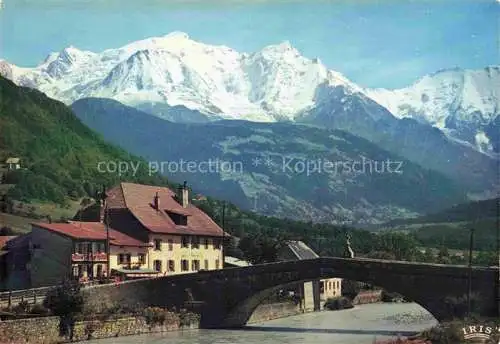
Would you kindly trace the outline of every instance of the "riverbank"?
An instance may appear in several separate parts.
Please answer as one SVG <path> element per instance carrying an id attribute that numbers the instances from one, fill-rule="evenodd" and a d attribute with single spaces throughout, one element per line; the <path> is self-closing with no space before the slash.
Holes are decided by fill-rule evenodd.
<path id="1" fill-rule="evenodd" d="M 433 344 L 431 343 L 433 342 L 420 339 L 392 339 L 390 340 L 378 341 L 374 343 L 376 344 Z"/>
<path id="2" fill-rule="evenodd" d="M 0 321 L 0 332 L 1 344 L 49 344 L 66 343 L 72 341 L 83 341 L 93 339 L 97 339 L 135 335 L 198 329 L 199 327 L 199 315 L 187 312 L 182 313 L 164 312 L 164 318 L 153 321 L 143 316 L 125 316 L 113 319 L 96 319 L 80 321 L 76 321 L 74 325 L 72 339 L 70 335 L 60 336 L 60 318 L 54 316 Z"/>
<path id="3" fill-rule="evenodd" d="M 334 328 L 337 328 L 338 317 L 343 318 L 353 317 L 353 324 L 357 326 L 364 326 L 379 338 L 387 331 L 378 331 L 378 324 L 391 324 L 391 328 L 395 326 L 417 332 L 423 330 L 420 326 L 414 328 L 413 323 L 429 323 L 430 318 L 417 309 L 406 311 L 406 306 L 402 304 L 383 304 L 359 305 L 352 309 L 345 311 L 304 312 L 299 306 L 292 303 L 275 303 L 271 304 L 262 304 L 255 310 L 248 323 L 251 328 L 261 328 L 277 322 L 292 323 L 291 331 L 297 331 L 293 328 L 303 322 L 316 321 L 313 319 L 328 318 L 332 317 L 336 319 Z M 164 311 L 164 320 L 156 316 L 148 318 L 143 315 L 139 316 L 122 316 L 122 318 L 80 321 L 75 323 L 73 341 L 80 341 L 118 337 L 122 338 L 137 335 L 143 335 L 150 336 L 154 334 L 161 336 L 167 332 L 173 332 L 167 336 L 181 337 L 191 336 L 190 331 L 199 329 L 199 315 L 187 312 L 180 314 Z M 29 319 L 9 320 L 0 322 L 0 344 L 51 344 L 68 342 L 68 338 L 59 336 L 59 317 L 41 317 Z M 364 325 L 356 323 L 362 313 L 373 308 L 378 309 L 395 309 L 397 312 L 387 314 L 384 318 L 373 318 L 377 323 L 370 321 Z M 409 344 L 428 344 L 412 341 L 402 343 Z M 380 311 L 373 311 L 373 317 L 377 316 Z M 404 332 L 395 331 L 392 337 Z M 336 330 L 344 333 L 344 329 L 332 330 L 334 334 Z M 331 328 L 332 324 L 325 324 L 326 328 Z M 379 344 L 393 344 L 389 341 Z"/>
<path id="4" fill-rule="evenodd" d="M 144 316 L 123 316 L 113 319 L 94 319 L 75 322 L 73 333 L 73 341 L 82 341 L 115 337 L 190 330 L 199 329 L 200 318 L 198 314 L 186 312 L 178 313 L 163 311 L 160 317 L 154 315 L 150 317 Z M 69 336 L 61 336 L 59 329 L 60 317 L 53 316 L 32 318 L 0 321 L 0 344 L 53 344 L 70 342 Z M 291 303 L 276 303 L 259 305 L 252 315 L 248 322 L 249 324 L 265 322 L 270 320 L 279 319 L 304 313 L 299 306 Z"/>
<path id="5" fill-rule="evenodd" d="M 436 320 L 422 316 L 428 313 L 416 304 L 389 304 L 379 303 L 357 306 L 352 309 L 340 311 L 327 311 L 302 313 L 298 315 L 252 324 L 245 328 L 232 330 L 208 329 L 181 331 L 175 331 L 163 333 L 96 340 L 92 340 L 84 344 L 160 344 L 164 343 L 175 344 L 187 344 L 198 343 L 202 344 L 219 343 L 246 344 L 250 343 L 269 344 L 283 343 L 324 344 L 338 343 L 347 344 L 373 344 L 375 340 L 388 340 L 399 335 L 409 337 L 426 329 L 436 325 Z M 406 314 L 412 314 L 411 318 L 416 321 L 400 321 L 401 318 L 407 319 L 411 317 Z"/>

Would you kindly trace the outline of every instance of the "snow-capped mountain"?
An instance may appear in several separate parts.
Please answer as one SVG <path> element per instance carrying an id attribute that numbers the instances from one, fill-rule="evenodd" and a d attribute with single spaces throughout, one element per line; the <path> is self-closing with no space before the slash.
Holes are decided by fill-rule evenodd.
<path id="1" fill-rule="evenodd" d="M 498 137 L 492 136 L 496 119 L 500 113 L 500 66 L 491 66 L 480 70 L 474 70 L 452 69 L 440 71 L 422 78 L 412 85 L 406 88 L 395 90 L 377 89 L 364 91 L 368 96 L 391 111 L 391 113 L 400 118 L 409 117 L 438 128 L 453 138 L 471 143 L 484 152 L 498 152 Z"/>
<path id="2" fill-rule="evenodd" d="M 152 38 L 134 42 L 118 49 L 110 49 L 98 54 L 69 47 L 58 53 L 51 53 L 44 62 L 35 68 L 20 68 L 3 62 L 0 66 L 1 73 L 21 85 L 35 87 L 50 96 L 69 104 L 78 99 L 89 97 L 111 98 L 128 105 L 140 107 L 145 104 L 167 104 L 171 106 L 181 105 L 193 110 L 197 110 L 212 118 L 239 119 L 268 122 L 284 119 L 291 119 L 299 111 L 314 104 L 313 100 L 316 87 L 320 84 L 343 85 L 354 91 L 360 89 L 340 74 L 329 70 L 318 60 L 305 59 L 289 42 L 269 46 L 254 54 L 239 53 L 227 47 L 206 45 L 192 40 L 184 33 L 175 32 L 162 37 Z"/>
<path id="3" fill-rule="evenodd" d="M 366 103 L 368 98 L 387 109 L 397 118 L 409 117 L 438 128 L 458 143 L 468 145 L 488 154 L 500 151 L 498 146 L 500 67 L 489 67 L 483 70 L 448 70 L 426 76 L 413 85 L 400 90 L 365 89 L 355 84 L 339 73 L 328 69 L 317 59 L 304 58 L 289 42 L 269 46 L 255 53 L 240 53 L 228 47 L 207 45 L 190 39 L 186 33 L 175 32 L 164 36 L 136 41 L 117 49 L 111 49 L 96 53 L 69 47 L 58 53 L 52 53 L 36 68 L 21 68 L 0 60 L 0 73 L 19 85 L 37 88 L 51 97 L 70 104 L 79 99 L 91 97 L 109 98 L 169 120 L 181 122 L 200 122 L 219 119 L 240 119 L 263 122 L 304 120 L 304 114 L 315 113 L 315 108 L 324 108 L 331 103 L 331 94 L 340 95 L 335 103 L 336 113 L 342 112 L 351 103 Z M 389 115 L 379 109 L 367 112 L 370 116 Z M 376 107 L 370 103 L 371 110 Z"/>

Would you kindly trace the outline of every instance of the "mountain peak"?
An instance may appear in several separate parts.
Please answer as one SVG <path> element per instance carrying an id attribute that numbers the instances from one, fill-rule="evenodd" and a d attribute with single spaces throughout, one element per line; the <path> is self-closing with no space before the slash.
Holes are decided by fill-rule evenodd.
<path id="1" fill-rule="evenodd" d="M 187 33 L 179 31 L 174 31 L 170 33 L 169 33 L 163 37 L 166 39 L 170 39 L 185 40 L 190 40 L 190 36 Z"/>
<path id="2" fill-rule="evenodd" d="M 261 53 L 265 54 L 276 55 L 282 55 L 291 53 L 292 54 L 298 56 L 300 55 L 299 51 L 294 47 L 292 45 L 290 41 L 286 40 L 278 44 L 275 44 L 264 47 L 261 51 Z"/>

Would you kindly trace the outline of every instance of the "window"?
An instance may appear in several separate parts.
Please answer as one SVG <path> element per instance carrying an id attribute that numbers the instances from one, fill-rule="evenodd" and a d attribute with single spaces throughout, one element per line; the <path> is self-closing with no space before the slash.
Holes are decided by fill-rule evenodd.
<path id="1" fill-rule="evenodd" d="M 166 211 L 167 213 L 175 224 L 177 225 L 186 226 L 187 224 L 187 216 L 185 215 L 180 214 L 167 211 Z"/>
<path id="2" fill-rule="evenodd" d="M 84 247 L 82 243 L 76 243 L 75 246 L 75 253 L 82 254 L 84 253 Z"/>
<path id="3" fill-rule="evenodd" d="M 94 242 L 92 245 L 92 253 L 101 253 L 105 252 L 105 247 L 104 243 L 100 242 Z"/>
<path id="4" fill-rule="evenodd" d="M 173 241 L 174 240 L 170 239 L 168 241 L 168 249 L 169 251 L 173 251 Z"/>
<path id="5" fill-rule="evenodd" d="M 205 270 L 209 270 L 209 262 L 206 258 L 204 261 L 204 268 Z"/>
<path id="6" fill-rule="evenodd" d="M 93 266 L 90 264 L 86 266 L 87 277 L 94 277 L 93 274 Z"/>
<path id="7" fill-rule="evenodd" d="M 189 247 L 189 242 L 190 240 L 189 236 L 182 236 L 182 247 L 185 248 Z"/>
<path id="8" fill-rule="evenodd" d="M 73 277 L 77 278 L 78 276 L 79 278 L 79 266 L 73 266 Z"/>
<path id="9" fill-rule="evenodd" d="M 162 243 L 161 239 L 155 239 L 154 242 L 154 248 L 156 251 L 160 251 L 161 249 L 161 241 Z"/>
<path id="10" fill-rule="evenodd" d="M 215 269 L 219 269 L 220 262 L 219 259 L 216 259 L 215 262 Z"/>
<path id="11" fill-rule="evenodd" d="M 82 265 L 78 265 L 78 277 L 82 277 L 84 273 L 84 266 Z"/>
<path id="12" fill-rule="evenodd" d="M 184 271 L 189 271 L 189 264 L 188 260 L 182 260 L 181 263 L 181 270 Z"/>
<path id="13" fill-rule="evenodd" d="M 140 264 L 144 264 L 146 263 L 146 259 L 144 258 L 146 258 L 144 253 L 138 253 L 138 263 Z"/>
<path id="14" fill-rule="evenodd" d="M 195 249 L 199 248 L 199 244 L 200 242 L 199 237 L 195 236 L 193 237 L 192 238 L 192 248 L 196 248 Z"/>
<path id="15" fill-rule="evenodd" d="M 200 261 L 198 260 L 193 260 L 192 263 L 192 270 L 195 271 L 199 271 L 200 269 Z"/>
<path id="16" fill-rule="evenodd" d="M 221 247 L 221 240 L 219 239 L 214 239 L 213 241 L 214 249 L 220 249 Z"/>
<path id="17" fill-rule="evenodd" d="M 103 243 L 98 243 L 97 247 L 97 251 L 98 253 L 102 253 L 106 252 L 105 248 L 105 244 Z"/>
<path id="18" fill-rule="evenodd" d="M 206 238 L 205 237 L 204 242 L 205 249 L 208 249 L 209 245 L 209 240 L 210 239 Z"/>
<path id="19" fill-rule="evenodd" d="M 118 256 L 118 264 L 121 265 L 126 264 L 130 264 L 131 260 L 131 255 L 129 254 L 120 253 Z"/>
<path id="20" fill-rule="evenodd" d="M 154 270 L 160 272 L 161 272 L 162 268 L 162 264 L 161 260 L 154 260 Z"/>
<path id="21" fill-rule="evenodd" d="M 175 270 L 175 261 L 173 260 L 169 260 L 168 263 L 168 271 L 170 272 L 174 272 Z"/>

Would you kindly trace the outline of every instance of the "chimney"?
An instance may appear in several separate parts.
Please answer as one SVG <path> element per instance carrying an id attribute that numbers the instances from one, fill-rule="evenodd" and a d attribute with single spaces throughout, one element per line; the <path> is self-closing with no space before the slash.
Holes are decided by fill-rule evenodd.
<path id="1" fill-rule="evenodd" d="M 189 202 L 189 192 L 186 181 L 184 181 L 182 188 L 181 199 L 181 203 L 184 208 L 185 208 L 188 206 Z"/>
<path id="2" fill-rule="evenodd" d="M 160 199 L 157 191 L 154 197 L 153 204 L 154 208 L 158 211 L 160 208 Z"/>

